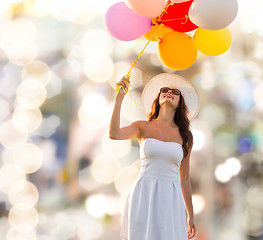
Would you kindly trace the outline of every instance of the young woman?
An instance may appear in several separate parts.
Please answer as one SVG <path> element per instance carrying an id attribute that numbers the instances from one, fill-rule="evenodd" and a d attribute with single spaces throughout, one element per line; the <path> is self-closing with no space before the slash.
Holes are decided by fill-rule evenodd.
<path id="1" fill-rule="evenodd" d="M 165 73 L 155 76 L 145 87 L 142 94 L 142 102 L 145 110 L 148 117 L 148 121 L 136 121 L 127 127 L 120 128 L 120 116 L 121 106 L 125 93 L 128 89 L 129 80 L 125 77 L 115 85 L 121 87 L 117 94 L 110 126 L 110 138 L 119 140 L 133 138 L 137 138 L 140 144 L 140 152 L 141 164 L 139 173 L 130 191 L 122 219 L 121 238 L 127 240 L 185 240 L 193 238 L 196 232 L 192 202 L 192 196 L 191 185 L 189 175 L 189 167 L 190 155 L 193 144 L 193 138 L 190 129 L 190 121 L 193 120 L 198 112 L 200 103 L 198 94 L 192 85 L 181 77 L 177 75 L 169 73 Z M 187 209 L 188 221 L 188 233 L 187 230 L 186 211 Z"/>

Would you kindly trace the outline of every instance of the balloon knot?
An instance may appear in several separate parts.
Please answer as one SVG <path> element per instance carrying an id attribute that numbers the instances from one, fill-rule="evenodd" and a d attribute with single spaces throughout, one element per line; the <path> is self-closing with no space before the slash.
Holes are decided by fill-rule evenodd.
<path id="1" fill-rule="evenodd" d="M 181 23 L 182 24 L 186 24 L 189 18 L 188 15 L 185 15 L 185 22 Z"/>

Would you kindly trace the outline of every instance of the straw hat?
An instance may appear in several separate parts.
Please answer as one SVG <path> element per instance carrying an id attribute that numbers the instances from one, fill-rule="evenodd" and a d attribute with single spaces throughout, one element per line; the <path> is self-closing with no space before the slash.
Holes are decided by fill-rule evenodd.
<path id="1" fill-rule="evenodd" d="M 188 111 L 187 115 L 189 120 L 192 121 L 196 116 L 199 110 L 200 106 L 200 98 L 198 93 L 192 85 L 187 80 L 180 76 L 172 73 L 163 73 L 158 75 L 157 75 L 150 80 L 146 85 L 142 93 L 142 103 L 145 111 L 147 115 L 151 112 L 152 108 L 153 101 L 154 101 L 160 91 L 160 88 L 165 87 L 173 87 L 179 89 L 184 98 Z"/>

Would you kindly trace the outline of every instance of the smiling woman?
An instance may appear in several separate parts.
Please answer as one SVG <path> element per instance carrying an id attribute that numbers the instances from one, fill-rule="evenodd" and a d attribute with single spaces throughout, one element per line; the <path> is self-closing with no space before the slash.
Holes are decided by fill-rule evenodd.
<path id="1" fill-rule="evenodd" d="M 112 116 L 110 127 L 110 138 L 118 140 L 128 139 L 136 137 L 140 143 L 140 159 L 141 164 L 139 173 L 132 186 L 126 204 L 122 220 L 121 235 L 121 239 L 132 240 L 140 239 L 149 240 L 164 240 L 168 239 L 173 240 L 177 239 L 186 240 L 194 237 L 196 230 L 192 202 L 192 195 L 191 186 L 189 178 L 189 167 L 190 155 L 193 143 L 193 139 L 191 131 L 189 127 L 191 121 L 196 115 L 199 109 L 199 95 L 190 83 L 175 74 L 166 73 L 158 75 L 151 80 L 145 87 L 142 94 L 142 102 L 148 116 L 148 121 L 136 121 L 127 127 L 120 128 L 120 111 L 122 102 L 129 84 L 129 80 L 126 77 L 117 83 L 117 89 L 119 88 Z M 188 233 L 185 211 L 187 209 L 188 217 Z"/>

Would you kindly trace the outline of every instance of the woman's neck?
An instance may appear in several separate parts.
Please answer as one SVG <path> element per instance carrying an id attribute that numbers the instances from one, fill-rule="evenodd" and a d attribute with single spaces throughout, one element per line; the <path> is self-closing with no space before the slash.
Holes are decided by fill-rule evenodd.
<path id="1" fill-rule="evenodd" d="M 156 119 L 157 121 L 166 125 L 174 126 L 175 125 L 174 121 L 174 117 L 176 110 L 175 108 L 170 105 L 163 104 L 160 108 L 158 118 Z"/>

